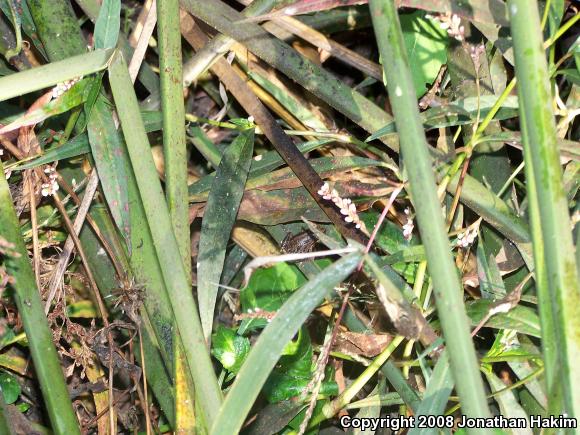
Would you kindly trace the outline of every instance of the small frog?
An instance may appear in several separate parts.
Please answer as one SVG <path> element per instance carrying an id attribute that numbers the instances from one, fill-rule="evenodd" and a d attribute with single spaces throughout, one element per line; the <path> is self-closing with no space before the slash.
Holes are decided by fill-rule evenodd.
<path id="1" fill-rule="evenodd" d="M 288 233 L 282 241 L 281 245 L 281 249 L 283 253 L 302 253 L 311 252 L 318 241 L 312 232 L 307 230 L 299 233 L 295 235 Z"/>

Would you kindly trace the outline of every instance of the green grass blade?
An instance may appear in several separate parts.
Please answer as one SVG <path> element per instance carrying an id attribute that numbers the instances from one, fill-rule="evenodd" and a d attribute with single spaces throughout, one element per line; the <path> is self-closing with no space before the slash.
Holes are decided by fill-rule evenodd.
<path id="1" fill-rule="evenodd" d="M 474 347 L 470 334 L 470 330 L 462 299 L 462 289 L 452 257 L 437 194 L 431 160 L 417 105 L 417 100 L 411 76 L 397 11 L 392 0 L 371 0 L 370 4 L 373 23 L 387 81 L 389 94 L 400 138 L 401 148 L 408 173 L 420 231 L 427 255 L 429 269 L 433 281 L 438 314 L 440 318 L 456 385 L 464 414 L 471 417 L 489 417 L 489 413 Z"/>
<path id="2" fill-rule="evenodd" d="M 111 58 L 113 51 L 109 49 L 105 50 L 98 50 L 35 68 L 0 78 L 0 102 L 5 100 L 49 87 L 55 86 L 57 84 L 77 77 L 91 74 L 106 69 Z"/>
<path id="3" fill-rule="evenodd" d="M 127 178 L 124 161 L 118 157 L 122 152 L 122 145 L 113 120 L 113 112 L 105 98 L 101 95 L 97 99 L 92 109 L 87 126 L 87 130 L 93 158 L 98 172 L 104 195 L 114 220 L 127 244 L 130 253 L 131 247 Z"/>
<path id="4" fill-rule="evenodd" d="M 198 276 L 198 299 L 201 321 L 206 341 L 210 342 L 215 307 L 220 279 L 225 259 L 226 249 L 244 191 L 253 152 L 254 140 L 254 129 L 251 128 L 240 133 L 223 155 L 211 188 L 203 217 L 199 247 L 197 272 Z"/>
<path id="5" fill-rule="evenodd" d="M 432 416 L 444 415 L 445 408 L 447 404 L 454 385 L 452 376 L 450 370 L 449 360 L 445 350 L 440 356 L 430 378 L 421 403 L 416 411 L 415 416 L 426 415 L 434 415 Z M 426 435 L 439 433 L 438 428 L 411 428 L 408 433 L 410 435 Z"/>
<path id="6" fill-rule="evenodd" d="M 48 325 L 40 295 L 29 260 L 28 254 L 20 233 L 20 226 L 13 207 L 9 187 L 3 175 L 0 179 L 0 233 L 2 241 L 12 245 L 14 252 L 2 255 L 7 272 L 15 281 L 12 286 L 14 290 L 14 296 L 19 313 L 22 319 L 34 365 L 45 403 L 55 433 L 79 434 L 78 422 L 71 403 L 61 367 L 59 358 L 53 343 L 53 337 Z M 4 169 L 0 160 L 0 173 L 4 174 Z"/>
<path id="7" fill-rule="evenodd" d="M 193 298 L 189 282 L 172 228 L 169 213 L 153 161 L 147 136 L 141 120 L 138 103 L 128 71 L 126 63 L 121 54 L 117 51 L 109 68 L 110 82 L 124 134 L 131 162 L 149 225 L 164 279 L 173 309 L 177 327 L 182 338 L 189 367 L 198 395 L 205 398 L 199 404 L 202 410 L 204 420 L 209 426 L 213 423 L 222 400 L 221 391 L 218 385 L 202 330 L 197 307 Z"/>
<path id="8" fill-rule="evenodd" d="M 71 53 L 79 54 L 87 52 L 87 46 L 83 36 L 74 11 L 69 0 L 28 0 L 27 3 L 39 36 L 45 49 L 49 61 L 61 60 L 71 56 Z"/>
<path id="9" fill-rule="evenodd" d="M 211 435 L 230 435 L 239 432 L 243 423 L 262 387 L 279 358 L 285 346 L 294 336 L 310 314 L 323 300 L 326 295 L 331 291 L 353 271 L 361 259 L 361 253 L 355 252 L 339 260 L 328 267 L 298 290 L 288 299 L 262 333 L 244 363 L 227 397 L 211 430 Z"/>
<path id="10" fill-rule="evenodd" d="M 99 11 L 99 14 L 95 23 L 94 36 L 95 49 L 106 48 L 115 48 L 119 36 L 120 24 L 121 0 L 104 0 Z"/>
<path id="11" fill-rule="evenodd" d="M 556 135 L 556 128 L 552 104 L 552 95 L 544 49 L 537 5 L 530 5 L 526 0 L 509 0 L 508 6 L 512 27 L 516 72 L 519 85 L 520 110 L 525 121 L 525 153 L 531 157 L 542 239 L 549 297 L 545 303 L 551 304 L 559 355 L 559 379 L 564 391 L 565 412 L 571 417 L 580 417 L 580 369 L 577 363 L 580 357 L 580 291 L 566 195 L 563 185 Z"/>
<path id="12" fill-rule="evenodd" d="M 166 197 L 173 226 L 185 267 L 189 269 L 191 262 L 191 246 L 189 234 L 189 223 L 187 181 L 187 151 L 185 135 L 185 113 L 183 97 L 182 76 L 181 36 L 179 28 L 179 5 L 178 0 L 164 0 L 158 2 L 157 8 L 161 94 L 161 101 L 163 121 L 163 137 L 165 169 Z"/>

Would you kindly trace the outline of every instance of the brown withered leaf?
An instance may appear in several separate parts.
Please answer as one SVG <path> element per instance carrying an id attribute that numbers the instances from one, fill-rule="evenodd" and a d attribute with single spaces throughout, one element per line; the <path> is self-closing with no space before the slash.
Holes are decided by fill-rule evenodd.
<path id="1" fill-rule="evenodd" d="M 382 352 L 385 348 L 392 341 L 393 337 L 387 334 L 367 334 L 344 331 L 338 333 L 333 349 L 335 351 L 341 352 L 352 355 L 360 355 L 369 358 L 375 357 Z"/>

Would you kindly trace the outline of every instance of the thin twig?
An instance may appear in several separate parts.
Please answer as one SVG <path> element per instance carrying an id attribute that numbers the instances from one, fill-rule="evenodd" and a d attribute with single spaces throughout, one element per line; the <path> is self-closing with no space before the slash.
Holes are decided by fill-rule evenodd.
<path id="1" fill-rule="evenodd" d="M 48 296 L 45 305 L 45 313 L 48 314 L 52 302 L 56 294 L 57 289 L 60 285 L 62 279 L 68 265 L 68 262 L 74 248 L 74 244 L 71 234 L 67 238 L 62 252 L 53 274 L 50 284 Z M 95 193 L 97 189 L 99 180 L 96 170 L 92 169 L 83 199 L 79 207 L 73 226 L 75 232 L 78 235 L 84 223 Z"/>

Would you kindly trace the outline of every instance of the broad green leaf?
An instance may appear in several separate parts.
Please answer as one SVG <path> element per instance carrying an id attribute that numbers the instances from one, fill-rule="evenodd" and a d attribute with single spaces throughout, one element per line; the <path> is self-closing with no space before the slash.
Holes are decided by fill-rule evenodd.
<path id="1" fill-rule="evenodd" d="M 17 380 L 13 376 L 6 372 L 0 372 L 0 390 L 2 393 L 6 404 L 13 404 L 17 400 L 21 393 L 21 388 Z"/>
<path id="2" fill-rule="evenodd" d="M 197 272 L 198 276 L 198 297 L 201 321 L 205 337 L 209 341 L 213 322 L 214 310 L 228 242 L 238 211 L 244 190 L 251 161 L 254 143 L 254 130 L 250 128 L 241 132 L 225 152 L 222 158 L 210 191 L 202 222 L 201 235 L 199 247 Z"/>
<path id="3" fill-rule="evenodd" d="M 448 38 L 447 33 L 442 29 L 437 21 L 426 17 L 424 11 L 417 11 L 413 13 L 400 15 L 400 19 L 404 40 L 408 55 L 413 82 L 418 97 L 423 95 L 436 78 L 442 65 L 446 63 Z"/>
<path id="4" fill-rule="evenodd" d="M 212 355 L 220 361 L 224 368 L 225 368 L 236 375 L 245 360 L 250 350 L 250 342 L 248 338 L 237 334 L 233 329 L 227 328 L 220 325 L 217 330 L 212 336 Z"/>
<path id="5" fill-rule="evenodd" d="M 87 126 L 89 141 L 103 191 L 113 218 L 123 236 L 131 253 L 131 246 L 128 197 L 127 186 L 127 170 L 124 159 L 119 158 L 124 152 L 121 138 L 113 121 L 113 113 L 111 108 L 107 103 L 104 96 L 99 96 L 93 106 Z"/>
<path id="6" fill-rule="evenodd" d="M 97 49 L 101 49 L 113 48 L 116 46 L 119 34 L 120 26 L 120 20 L 121 0 L 103 0 L 95 25 L 94 37 L 95 47 Z"/>
<path id="7" fill-rule="evenodd" d="M 243 312 L 259 310 L 270 312 L 274 312 L 279 309 L 292 293 L 304 283 L 305 279 L 296 266 L 281 262 L 267 268 L 260 268 L 253 273 L 247 285 L 240 293 L 240 303 Z M 264 327 L 267 323 L 266 319 L 253 319 L 242 323 L 241 330 L 244 331 Z"/>
<path id="8" fill-rule="evenodd" d="M 267 378 L 278 361 L 285 346 L 293 338 L 309 315 L 338 284 L 348 277 L 358 264 L 361 258 L 361 253 L 353 253 L 343 258 L 326 268 L 310 281 L 294 293 L 282 307 L 261 334 L 241 369 L 220 410 L 217 419 L 214 423 L 212 429 L 212 434 L 228 434 L 237 433 L 241 428 L 245 419 Z"/>
<path id="9" fill-rule="evenodd" d="M 284 401 L 301 394 L 313 377 L 315 367 L 312 362 L 313 354 L 311 341 L 306 328 L 302 327 L 298 333 L 298 337 L 296 341 L 291 341 L 286 347 L 280 359 L 265 383 L 262 391 L 269 403 L 274 403 Z M 322 385 L 321 394 L 338 394 L 338 388 L 336 383 L 330 379 L 334 377 L 328 373 Z"/>

